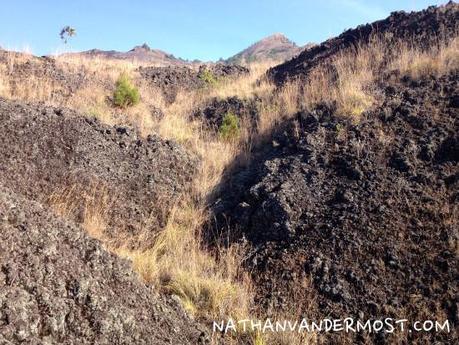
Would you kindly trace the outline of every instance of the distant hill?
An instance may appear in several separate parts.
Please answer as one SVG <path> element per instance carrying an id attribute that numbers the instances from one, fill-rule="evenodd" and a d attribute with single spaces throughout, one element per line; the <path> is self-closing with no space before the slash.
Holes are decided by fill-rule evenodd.
<path id="1" fill-rule="evenodd" d="M 158 49 L 151 49 L 145 42 L 143 45 L 137 46 L 126 52 L 121 52 L 113 50 L 106 51 L 97 49 L 74 53 L 67 53 L 62 55 L 71 56 L 96 57 L 109 59 L 122 60 L 134 61 L 139 63 L 143 63 L 168 66 L 173 65 L 185 65 L 192 62 L 178 58 L 173 55 Z"/>
<path id="2" fill-rule="evenodd" d="M 247 48 L 226 60 L 227 63 L 235 64 L 248 63 L 256 61 L 271 60 L 284 61 L 289 59 L 300 53 L 305 47 L 301 47 L 287 38 L 285 35 L 278 33 L 264 38 Z"/>

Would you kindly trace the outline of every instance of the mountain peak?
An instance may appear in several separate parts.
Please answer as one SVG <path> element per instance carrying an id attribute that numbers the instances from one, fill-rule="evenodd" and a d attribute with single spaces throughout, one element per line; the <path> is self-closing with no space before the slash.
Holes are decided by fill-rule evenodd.
<path id="1" fill-rule="evenodd" d="M 285 60 L 289 59 L 300 52 L 301 48 L 299 47 L 282 33 L 274 33 L 256 42 L 246 49 L 228 59 L 227 62 L 239 64 L 265 60 Z"/>
<path id="2" fill-rule="evenodd" d="M 257 43 L 262 42 L 273 41 L 290 42 L 294 43 L 288 39 L 284 34 L 280 33 L 275 33 L 273 34 L 268 36 L 264 38 L 257 42 Z"/>
<path id="3" fill-rule="evenodd" d="M 141 48 L 145 49 L 146 50 L 151 50 L 151 49 L 147 43 L 143 43 L 141 46 Z"/>
<path id="4" fill-rule="evenodd" d="M 150 46 L 146 43 L 142 43 L 144 44 L 136 46 L 130 51 L 137 51 L 142 50 L 147 51 L 151 51 L 151 50 Z"/>

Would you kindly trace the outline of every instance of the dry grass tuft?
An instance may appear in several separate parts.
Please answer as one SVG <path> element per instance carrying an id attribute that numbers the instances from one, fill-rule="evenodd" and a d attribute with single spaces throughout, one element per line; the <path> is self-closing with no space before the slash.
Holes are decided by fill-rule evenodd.
<path id="1" fill-rule="evenodd" d="M 48 203 L 53 211 L 60 216 L 66 219 L 70 219 L 81 224 L 82 228 L 92 237 L 101 240 L 105 239 L 104 233 L 107 227 L 107 222 L 108 212 L 110 208 L 110 196 L 107 189 L 103 184 L 92 182 L 88 186 L 84 186 L 77 184 L 73 184 L 62 189 L 58 189 L 49 196 Z"/>
<path id="2" fill-rule="evenodd" d="M 371 107 L 375 102 L 374 90 L 372 88 L 376 79 L 377 71 L 383 59 L 383 46 L 380 40 L 373 40 L 367 45 L 360 45 L 354 48 L 342 52 L 334 57 L 328 65 L 320 65 L 312 71 L 304 83 L 296 82 L 296 84 L 300 83 L 301 87 L 296 87 L 299 91 L 299 103 L 301 108 L 311 110 L 321 103 L 332 105 L 336 108 L 336 114 L 339 116 L 349 117 L 354 121 L 358 121 L 363 113 Z"/>
<path id="3" fill-rule="evenodd" d="M 79 55 L 64 54 L 55 56 L 54 58 L 58 67 L 69 73 L 75 73 L 82 72 L 86 75 L 99 76 L 103 76 L 114 81 L 123 73 L 127 73 L 130 75 L 140 66 L 131 61 L 113 60 L 96 57 L 87 57 Z"/>
<path id="4" fill-rule="evenodd" d="M 260 96 L 271 93 L 274 89 L 274 85 L 263 78 L 264 75 L 268 68 L 274 66 L 274 62 L 267 62 L 265 63 L 255 63 L 248 66 L 250 71 L 247 76 L 242 76 L 234 80 L 231 79 L 221 82 L 206 95 L 206 98 L 214 98 L 224 99 L 230 97 L 236 96 L 241 99 L 249 99 L 255 95 Z"/>

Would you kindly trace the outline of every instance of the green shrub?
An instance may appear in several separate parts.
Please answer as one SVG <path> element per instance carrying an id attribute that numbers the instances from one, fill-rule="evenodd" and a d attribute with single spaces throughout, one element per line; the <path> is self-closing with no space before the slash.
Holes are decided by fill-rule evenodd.
<path id="1" fill-rule="evenodd" d="M 207 69 L 202 70 L 198 76 L 198 77 L 207 84 L 212 86 L 216 85 L 218 81 L 214 74 L 209 70 Z"/>
<path id="2" fill-rule="evenodd" d="M 239 119 L 236 115 L 231 112 L 229 112 L 224 116 L 223 121 L 219 129 L 219 134 L 222 139 L 227 140 L 232 140 L 238 137 L 239 135 Z"/>
<path id="3" fill-rule="evenodd" d="M 130 79 L 126 73 L 122 73 L 116 82 L 116 87 L 114 93 L 114 104 L 119 107 L 124 108 L 138 104 L 140 99 L 139 89 L 133 85 Z"/>

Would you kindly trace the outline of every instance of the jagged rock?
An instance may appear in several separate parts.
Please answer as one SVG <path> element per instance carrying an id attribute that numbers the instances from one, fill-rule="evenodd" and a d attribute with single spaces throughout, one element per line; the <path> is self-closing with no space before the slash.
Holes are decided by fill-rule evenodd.
<path id="1" fill-rule="evenodd" d="M 141 282 L 139 277 L 132 270 L 128 262 L 106 251 L 98 241 L 90 238 L 81 227 L 57 217 L 46 208 L 36 202 L 28 200 L 5 187 L 1 182 L 0 187 L 0 344 L 156 344 L 204 344 L 208 336 L 203 326 L 188 317 L 176 301 L 158 294 Z"/>

